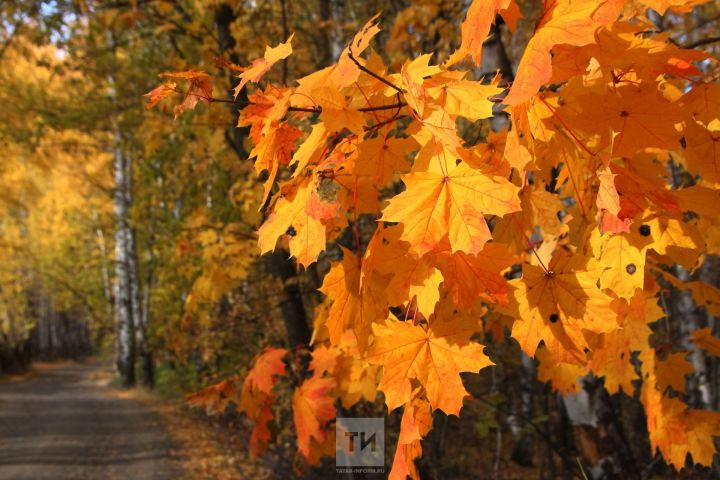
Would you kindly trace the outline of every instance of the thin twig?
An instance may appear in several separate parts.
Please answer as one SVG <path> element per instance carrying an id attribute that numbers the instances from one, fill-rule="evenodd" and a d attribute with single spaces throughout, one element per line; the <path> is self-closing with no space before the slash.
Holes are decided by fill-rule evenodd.
<path id="1" fill-rule="evenodd" d="M 211 103 L 223 103 L 243 106 L 256 105 L 256 102 L 225 99 L 214 97 L 210 97 L 193 92 L 175 89 L 174 91 L 181 94 L 192 95 Z M 368 112 L 398 109 L 398 112 L 402 108 L 408 105 L 404 102 L 400 101 L 392 104 L 369 107 L 363 107 L 355 110 L 359 112 Z M 292 106 L 292 105 L 288 107 L 288 111 L 314 113 L 318 113 L 322 112 L 322 107 L 308 107 Z"/>
<path id="2" fill-rule="evenodd" d="M 373 131 L 378 129 L 386 125 L 405 118 L 409 118 L 409 115 L 402 115 L 398 116 L 394 116 L 389 119 L 370 126 L 365 128 L 368 131 Z"/>
<path id="3" fill-rule="evenodd" d="M 395 90 L 400 94 L 405 93 L 402 89 L 383 77 L 361 65 L 357 59 L 353 55 L 351 46 L 348 49 L 348 56 L 353 63 L 362 71 L 366 73 L 376 79 Z"/>

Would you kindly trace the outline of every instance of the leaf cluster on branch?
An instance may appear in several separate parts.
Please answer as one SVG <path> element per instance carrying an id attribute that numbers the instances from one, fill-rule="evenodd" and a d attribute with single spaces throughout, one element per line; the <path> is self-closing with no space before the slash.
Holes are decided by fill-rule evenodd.
<path id="1" fill-rule="evenodd" d="M 483 47 L 498 13 L 512 29 L 521 13 L 513 0 L 473 1 L 462 26 L 460 47 L 442 64 L 433 64 L 430 53 L 405 61 L 397 72 L 389 69 L 370 43 L 380 31 L 375 16 L 342 51 L 337 63 L 299 79 L 295 87 L 261 82 L 273 65 L 292 55 L 291 37 L 246 67 L 230 66 L 240 74 L 235 96 L 248 85 L 256 86 L 241 103 L 238 126 L 249 127 L 256 173 L 265 173 L 263 200 L 268 214 L 257 235 L 262 254 L 283 243 L 300 266 L 308 267 L 349 229 L 355 245 L 344 245 L 319 289 L 327 298 L 315 315 L 309 379 L 299 380 L 293 397 L 299 452 L 309 465 L 334 452 L 332 397 L 349 407 L 382 391 L 389 411 L 403 407 L 402 427 L 390 478 L 419 477 L 414 462 L 431 425 L 431 410 L 459 416 L 466 393 L 460 374 L 493 366 L 479 339 L 492 334 L 497 342 L 507 330 L 523 351 L 539 360 L 539 378 L 563 393 L 579 392 L 583 375 L 604 376 L 607 392 L 639 393 L 646 412 L 651 445 L 678 469 L 684 467 L 688 453 L 694 463 L 711 464 L 714 435 L 720 434 L 720 413 L 689 408 L 682 400 L 687 360 L 662 353 L 650 326 L 667 314 L 656 304 L 662 283 L 677 282 L 669 266 L 698 267 L 706 255 L 718 255 L 720 183 L 720 86 L 698 68 L 698 62 L 715 63 L 705 52 L 677 47 L 645 18 L 645 8 L 686 10 L 702 1 L 559 0 L 547 2 L 510 85 L 499 78 L 474 80 L 471 68 L 481 62 Z M 268 446 L 273 383 L 285 372 L 281 358 L 296 362 L 295 353 L 270 348 L 259 357 L 237 400 L 256 423 L 252 444 L 257 455 Z M 200 71 L 166 73 L 173 80 L 147 94 L 151 106 L 178 91 L 174 80 L 190 82 L 175 116 L 198 104 L 235 99 L 214 99 L 209 76 Z M 458 122 L 483 120 L 506 114 L 511 127 L 491 132 L 484 141 L 470 145 L 461 138 Z M 718 315 L 720 292 L 706 283 L 683 286 L 711 301 L 701 303 Z M 357 228 L 362 215 L 376 220 L 377 227 L 366 245 Z M 720 340 L 697 331 L 694 342 L 716 354 Z M 677 181 L 678 170 L 693 178 L 689 184 Z M 207 401 L 217 402 L 215 386 Z"/>

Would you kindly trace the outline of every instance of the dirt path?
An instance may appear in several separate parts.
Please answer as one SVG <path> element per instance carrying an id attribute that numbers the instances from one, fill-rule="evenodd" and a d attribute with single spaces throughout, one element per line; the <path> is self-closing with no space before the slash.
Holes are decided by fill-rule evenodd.
<path id="1" fill-rule="evenodd" d="M 69 364 L 37 368 L 34 374 L 25 379 L 0 382 L 0 479 L 25 480 L 103 479 L 168 480 L 182 477 L 181 459 L 171 456 L 172 442 L 163 427 L 161 419 L 144 403 L 124 397 L 107 386 L 107 376 L 98 364 Z"/>

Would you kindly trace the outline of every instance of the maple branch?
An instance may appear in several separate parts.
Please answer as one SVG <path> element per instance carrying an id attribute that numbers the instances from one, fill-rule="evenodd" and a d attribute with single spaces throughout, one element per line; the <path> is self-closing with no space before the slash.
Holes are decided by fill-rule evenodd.
<path id="1" fill-rule="evenodd" d="M 241 106 L 257 105 L 257 103 L 249 101 L 240 101 L 220 98 L 203 95 L 193 92 L 176 89 L 174 91 L 181 94 L 195 96 L 208 102 L 209 103 L 223 103 Z M 389 110 L 400 109 L 408 105 L 407 103 L 400 101 L 396 102 L 396 103 L 371 107 L 362 107 L 355 110 L 359 112 L 368 112 Z M 292 105 L 288 107 L 288 111 L 312 113 L 322 113 L 322 107 L 306 107 L 292 106 Z"/>
<path id="2" fill-rule="evenodd" d="M 392 104 L 370 107 L 363 107 L 356 110 L 362 112 L 369 112 L 387 110 L 396 109 L 400 109 L 408 105 L 407 103 L 400 101 Z"/>
<path id="3" fill-rule="evenodd" d="M 352 52 L 352 48 L 350 46 L 348 49 L 348 56 L 353 63 L 362 71 L 383 83 L 396 91 L 400 94 L 405 93 L 402 89 L 380 75 L 368 69 L 361 64 L 359 62 L 354 56 Z"/>
<path id="4" fill-rule="evenodd" d="M 370 126 L 365 128 L 366 131 L 373 131 L 378 129 L 385 125 L 390 124 L 396 121 L 398 121 L 405 118 L 410 118 L 410 116 L 408 115 L 396 115 L 386 120 Z"/>
<path id="5" fill-rule="evenodd" d="M 322 109 L 321 107 L 306 107 L 288 106 L 288 111 L 302 112 L 313 113 L 319 113 L 323 110 Z M 247 102 L 248 105 L 254 104 L 251 102 Z"/>
<path id="6" fill-rule="evenodd" d="M 687 49 L 691 49 L 713 43 L 720 42 L 720 36 L 716 36 L 714 37 L 710 37 L 698 40 L 682 46 L 682 48 Z"/>

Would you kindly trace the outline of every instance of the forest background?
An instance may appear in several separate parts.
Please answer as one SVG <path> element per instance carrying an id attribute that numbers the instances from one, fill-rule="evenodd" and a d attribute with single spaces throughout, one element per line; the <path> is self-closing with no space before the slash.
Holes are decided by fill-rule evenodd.
<path id="1" fill-rule="evenodd" d="M 720 46 L 720 11 L 716 2 L 659 0 L 631 2 L 484 2 L 485 31 L 468 31 L 479 0 L 355 1 L 85 0 L 51 1 L 13 0 L 0 5 L 0 372 L 17 371 L 37 360 L 100 355 L 113 361 L 123 386 L 145 385 L 175 397 L 200 391 L 189 400 L 239 427 L 253 453 L 279 476 L 322 477 L 332 470 L 332 420 L 337 416 L 387 416 L 387 457 L 395 478 L 478 478 L 532 475 L 542 478 L 642 478 L 675 473 L 700 478 L 718 474 L 713 436 L 720 431 L 720 338 L 720 281 L 717 203 L 720 100 L 717 57 Z M 376 236 L 379 214 L 358 210 L 357 197 L 341 223 L 323 219 L 329 242 L 313 255 L 298 245 L 298 227 L 291 225 L 259 248 L 257 231 L 289 193 L 293 170 L 285 159 L 279 172 L 256 164 L 261 113 L 247 108 L 283 99 L 273 92 L 334 64 L 347 69 L 347 45 L 353 40 L 374 52 L 361 59 L 365 80 L 400 71 L 392 81 L 454 77 L 429 66 L 465 63 L 466 78 L 483 87 L 475 111 L 461 97 L 456 131 L 464 146 L 524 191 L 518 231 L 500 221 L 509 211 L 487 217 L 496 240 L 485 252 L 503 264 L 506 254 L 493 248 L 504 241 L 515 249 L 497 272 L 503 285 L 541 267 L 548 278 L 552 254 L 582 236 L 559 211 L 571 212 L 607 238 L 652 237 L 656 247 L 635 248 L 642 259 L 598 284 L 631 311 L 642 303 L 646 342 L 612 350 L 609 339 L 568 340 L 574 347 L 626 357 L 621 372 L 590 358 L 582 365 L 555 355 L 548 340 L 539 350 L 517 341 L 513 321 L 522 315 L 478 289 L 482 304 L 465 304 L 468 316 L 484 322 L 473 335 L 493 361 L 454 371 L 461 376 L 459 406 L 435 399 L 421 371 L 411 385 L 422 393 L 390 406 L 397 398 L 383 389 L 378 363 L 347 364 L 361 353 L 368 336 L 382 337 L 382 327 L 364 336 L 348 320 L 360 346 L 321 331 L 340 293 L 328 280 L 346 260 L 365 255 Z M 613 84 L 664 81 L 676 89 L 682 111 L 694 108 L 681 94 L 702 90 L 706 108 L 678 128 L 676 139 L 645 144 L 618 147 L 622 129 L 611 131 L 607 158 L 632 156 L 666 186 L 644 183 L 636 173 L 588 167 L 587 185 L 567 187 L 569 162 L 547 153 L 588 150 L 553 112 L 561 107 L 573 67 L 557 60 L 585 55 L 602 64 L 608 56 L 627 60 L 628 68 L 611 70 Z M 615 16 L 628 22 L 602 37 L 599 22 L 582 42 L 562 37 L 549 40 L 555 76 L 529 94 L 524 107 L 542 120 L 515 127 L 519 110 L 504 109 L 505 90 L 522 71 L 521 60 L 553 17 L 562 28 L 562 8 L 583 10 L 589 4 L 620 4 Z M 464 292 L 437 272 L 410 283 L 408 298 L 391 304 L 394 316 L 425 329 L 441 293 Z M 294 99 L 292 112 L 356 125 L 358 104 L 373 126 L 358 130 L 370 140 L 385 120 L 367 109 L 361 87 L 328 119 L 310 102 Z M 408 141 L 410 114 L 397 115 L 393 139 L 401 157 L 418 150 Z M 401 102 L 409 87 L 388 96 L 384 114 L 410 106 L 422 124 L 417 98 Z M 405 187 L 393 165 L 379 199 L 398 198 Z M 309 122 L 284 133 L 288 156 L 310 130 Z M 653 362 L 660 394 L 652 399 L 639 381 Z M 316 186 L 322 200 L 338 194 L 334 176 L 324 176 Z M 573 322 L 562 306 L 544 321 Z M 629 249 L 603 244 L 605 260 Z M 620 196 L 641 204 L 633 219 Z M 646 117 L 673 119 L 667 110 L 650 111 Z M 324 162 L 324 172 L 338 172 L 337 158 Z M 604 53 L 567 49 L 602 44 Z M 608 103 L 597 103 L 590 116 L 599 117 Z M 350 132 L 326 141 L 335 149 Z M 676 209 L 663 194 L 678 191 Z M 541 147 L 522 137 L 525 126 Z M 434 287 L 435 297 L 428 307 L 426 289 Z M 509 172 L 533 171 L 522 180 Z M 598 80 L 588 73 L 583 88 Z"/>

